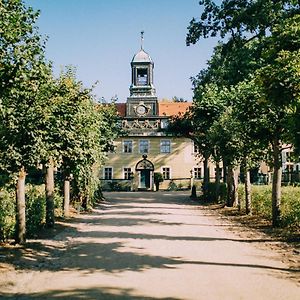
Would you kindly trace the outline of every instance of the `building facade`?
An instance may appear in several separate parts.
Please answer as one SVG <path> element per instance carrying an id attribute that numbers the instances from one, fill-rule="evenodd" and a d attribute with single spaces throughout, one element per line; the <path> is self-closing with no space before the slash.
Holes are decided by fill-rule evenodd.
<path id="1" fill-rule="evenodd" d="M 182 102 L 177 103 L 171 102 L 159 102 L 157 98 L 153 80 L 154 63 L 148 53 L 141 47 L 140 51 L 135 54 L 131 62 L 131 76 L 130 95 L 127 99 L 127 103 L 117 103 L 117 107 L 124 134 L 114 142 L 115 151 L 108 154 L 108 159 L 105 165 L 100 172 L 100 176 L 103 182 L 110 183 L 114 181 L 130 181 L 132 190 L 155 190 L 154 173 L 161 173 L 164 179 L 160 187 L 164 189 L 177 187 L 182 188 L 190 186 L 192 176 L 194 180 L 203 178 L 203 166 L 197 150 L 192 140 L 182 137 L 176 137 L 165 132 L 164 131 L 168 124 L 170 117 L 186 111 L 192 103 Z"/>

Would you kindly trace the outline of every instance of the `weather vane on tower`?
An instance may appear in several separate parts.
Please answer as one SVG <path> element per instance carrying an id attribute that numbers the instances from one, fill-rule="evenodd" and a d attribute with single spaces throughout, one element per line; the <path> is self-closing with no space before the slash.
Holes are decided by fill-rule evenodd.
<path id="1" fill-rule="evenodd" d="M 144 34 L 144 32 L 142 29 L 141 34 L 141 50 L 143 50 Z"/>

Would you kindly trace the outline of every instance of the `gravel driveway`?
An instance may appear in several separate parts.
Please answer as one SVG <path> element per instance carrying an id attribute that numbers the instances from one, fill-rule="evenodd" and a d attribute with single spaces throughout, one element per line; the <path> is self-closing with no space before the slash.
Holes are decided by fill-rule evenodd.
<path id="1" fill-rule="evenodd" d="M 65 228 L 52 239 L 30 240 L 25 248 L 14 248 L 10 250 L 0 251 L 0 297 L 18 299 L 220 299 L 224 300 L 245 299 L 285 299 L 300 299 L 299 268 L 291 268 L 283 261 L 281 253 L 271 248 L 272 242 L 258 235 L 250 238 L 239 225 L 231 223 L 214 212 L 200 207 L 189 200 L 188 193 L 182 192 L 166 192 L 160 191 L 155 193 L 149 192 L 105 193 L 107 201 L 103 202 L 90 214 L 82 214 L 61 224 Z"/>

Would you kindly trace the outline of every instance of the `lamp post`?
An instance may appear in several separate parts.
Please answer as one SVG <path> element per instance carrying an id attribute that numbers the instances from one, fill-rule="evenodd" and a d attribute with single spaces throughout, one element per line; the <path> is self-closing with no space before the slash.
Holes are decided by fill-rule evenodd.
<path id="1" fill-rule="evenodd" d="M 190 177 L 191 193 L 191 198 L 195 199 L 196 197 L 196 187 L 194 185 L 194 180 L 193 171 L 191 168 L 190 173 Z"/>

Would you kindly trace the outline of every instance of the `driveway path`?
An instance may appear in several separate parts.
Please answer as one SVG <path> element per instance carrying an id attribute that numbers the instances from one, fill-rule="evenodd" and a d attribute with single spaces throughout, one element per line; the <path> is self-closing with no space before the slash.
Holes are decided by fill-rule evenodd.
<path id="1" fill-rule="evenodd" d="M 208 210 L 204 210 L 189 201 L 186 193 L 156 192 L 158 193 L 105 193 L 108 200 L 100 205 L 90 215 L 80 215 L 66 224 L 66 228 L 52 239 L 30 241 L 25 249 L 0 252 L 2 264 L 0 262 L 0 297 L 19 299 L 220 299 L 269 299 L 300 299 L 300 287 L 295 279 L 299 274 L 299 269 L 290 270 L 283 262 L 280 253 L 270 249 L 264 244 L 269 241 L 260 238 L 250 239 L 234 232 L 241 232 L 242 228 L 229 222 Z"/>

